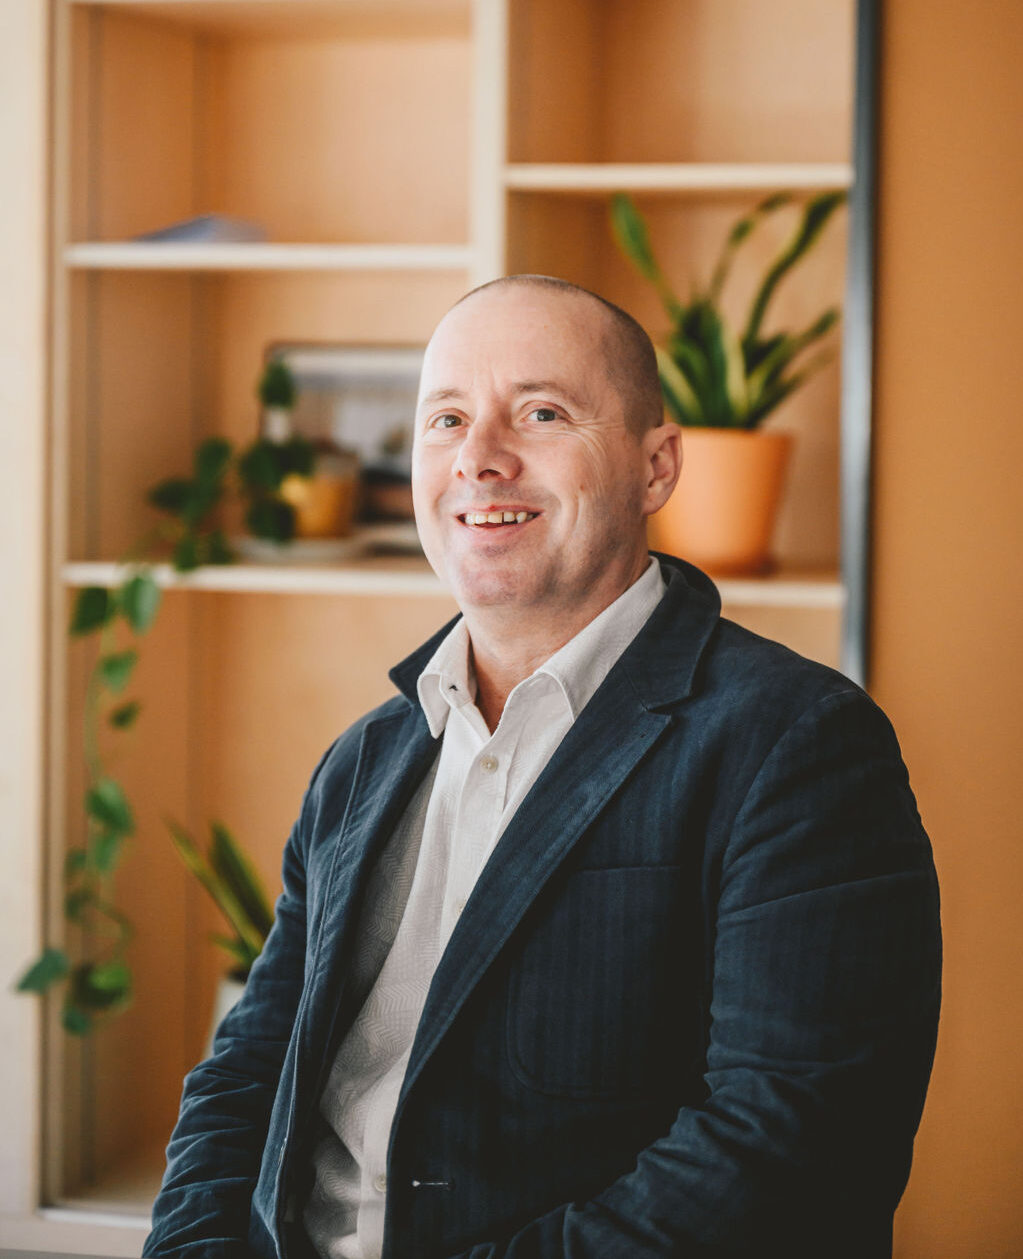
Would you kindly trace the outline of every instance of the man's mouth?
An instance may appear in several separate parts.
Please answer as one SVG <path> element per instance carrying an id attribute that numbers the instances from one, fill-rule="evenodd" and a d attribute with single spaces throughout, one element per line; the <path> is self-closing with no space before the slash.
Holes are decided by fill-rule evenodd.
<path id="1" fill-rule="evenodd" d="M 485 528 L 505 527 L 511 525 L 520 525 L 533 519 L 540 513 L 523 510 L 498 510 L 486 512 L 470 512 L 462 513 L 457 517 L 461 523 L 472 527 Z"/>

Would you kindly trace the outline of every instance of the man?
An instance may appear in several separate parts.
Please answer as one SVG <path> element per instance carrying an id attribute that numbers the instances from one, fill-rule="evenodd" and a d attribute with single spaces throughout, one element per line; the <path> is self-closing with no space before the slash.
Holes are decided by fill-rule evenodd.
<path id="1" fill-rule="evenodd" d="M 930 854 L 890 725 L 849 680 L 721 619 L 714 585 L 691 565 L 646 553 L 644 519 L 666 500 L 680 472 L 679 429 L 663 422 L 653 350 L 636 323 L 592 294 L 545 277 L 512 277 L 473 292 L 444 317 L 427 350 L 416 417 L 413 480 L 417 520 L 428 558 L 453 591 L 463 615 L 391 673 L 400 693 L 339 738 L 316 769 L 285 853 L 276 924 L 239 1005 L 220 1027 L 213 1056 L 189 1075 L 146 1255 L 542 1259 L 623 1256 L 766 1256 L 866 1259 L 890 1254 L 892 1213 L 904 1186 L 933 1052 L 939 985 L 937 894 Z"/>

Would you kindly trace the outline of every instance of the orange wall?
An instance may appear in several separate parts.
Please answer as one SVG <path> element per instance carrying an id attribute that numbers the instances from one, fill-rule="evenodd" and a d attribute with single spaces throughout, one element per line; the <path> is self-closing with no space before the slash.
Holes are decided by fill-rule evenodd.
<path id="1" fill-rule="evenodd" d="M 936 1065 L 909 1188 L 897 1220 L 896 1259 L 1001 1259 L 1023 1255 L 1023 567 L 1023 141 L 1023 4 L 1016 0 L 898 0 L 886 5 L 883 19 L 876 423 L 876 491 L 872 690 L 898 729 L 942 877 L 946 962 L 945 1001 Z"/>

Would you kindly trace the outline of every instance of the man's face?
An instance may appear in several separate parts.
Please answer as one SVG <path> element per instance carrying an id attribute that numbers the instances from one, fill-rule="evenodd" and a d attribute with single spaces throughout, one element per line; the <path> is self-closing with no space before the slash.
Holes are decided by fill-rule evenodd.
<path id="1" fill-rule="evenodd" d="M 607 375 L 605 336 L 609 317 L 599 304 L 584 296 L 517 285 L 484 291 L 459 305 L 444 318 L 426 352 L 417 410 L 412 477 L 416 517 L 424 548 L 432 566 L 448 583 L 463 610 L 491 607 L 585 623 L 617 597 L 643 569 L 646 555 L 644 523 L 650 476 L 649 442 L 636 436 L 626 424 L 625 404 Z"/>

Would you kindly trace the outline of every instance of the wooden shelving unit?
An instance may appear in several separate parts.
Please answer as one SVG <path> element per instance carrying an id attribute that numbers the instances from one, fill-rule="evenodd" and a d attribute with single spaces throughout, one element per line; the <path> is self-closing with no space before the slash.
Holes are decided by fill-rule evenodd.
<path id="1" fill-rule="evenodd" d="M 81 584 L 114 584 L 124 572 L 115 561 L 146 526 L 145 489 L 188 465 L 198 440 L 216 432 L 242 443 L 255 429 L 254 381 L 268 343 L 418 344 L 466 288 L 508 271 L 544 271 L 586 284 L 629 308 L 657 335 L 662 316 L 610 242 L 606 194 L 625 189 L 640 198 L 667 270 L 681 282 L 700 271 L 735 215 L 768 190 L 849 188 L 854 1 L 763 0 L 393 0 L 56 0 L 54 69 L 53 512 L 49 850 L 52 855 L 51 915 L 59 923 L 59 855 L 78 835 L 82 773 L 77 735 L 87 658 L 65 638 L 67 606 Z M 164 838 L 161 816 L 174 813 L 196 828 L 218 816 L 240 834 L 273 887 L 283 841 L 311 768 L 335 733 L 390 692 L 385 670 L 453 613 L 453 602 L 420 558 L 364 557 L 329 568 L 240 564 L 181 577 L 158 568 L 166 598 L 139 672 L 145 715 L 121 771 L 140 807 L 140 839 L 118 889 L 139 922 L 136 1007 L 81 1053 L 58 1034 L 52 1040 L 45 1157 L 51 1199 L 138 1212 L 148 1189 L 130 1171 L 167 1137 L 182 1076 L 201 1046 L 217 962 L 205 942 L 208 912 Z M 839 369 L 836 362 L 778 420 L 798 433 L 798 451 L 778 540 L 779 571 L 762 579 L 720 583 L 727 610 L 753 627 L 837 664 L 846 591 L 839 567 Z M 843 296 L 844 238 L 838 229 L 816 254 L 778 313 L 797 324 Z M 164 245 L 131 238 L 210 210 L 262 223 L 267 243 Z M 750 250 L 754 266 L 778 245 L 777 237 Z"/>

